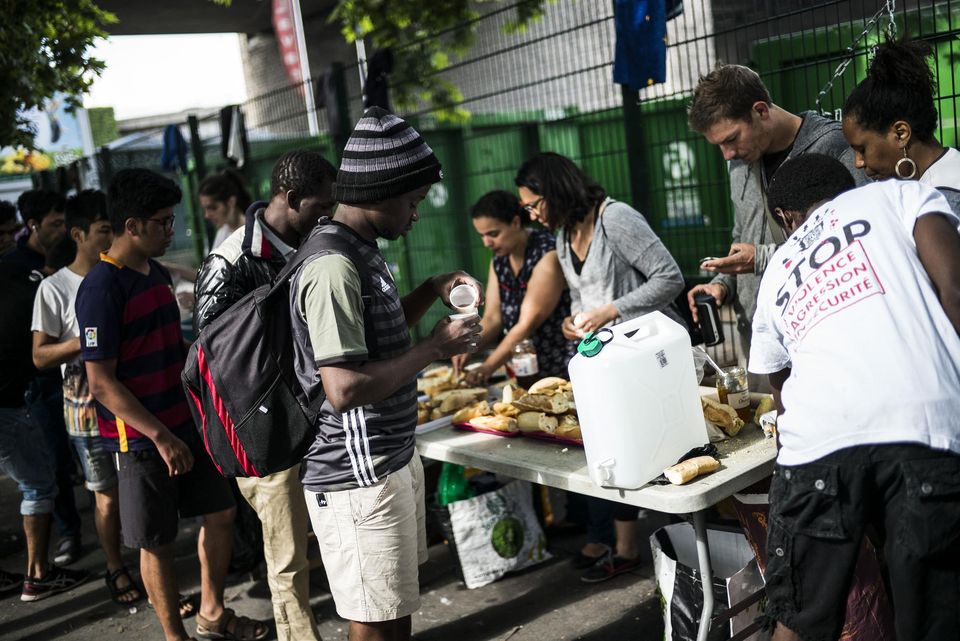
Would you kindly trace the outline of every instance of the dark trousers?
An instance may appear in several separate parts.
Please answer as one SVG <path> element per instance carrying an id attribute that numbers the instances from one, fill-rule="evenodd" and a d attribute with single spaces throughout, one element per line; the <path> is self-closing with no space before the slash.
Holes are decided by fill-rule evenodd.
<path id="1" fill-rule="evenodd" d="M 767 614 L 809 641 L 838 639 L 843 625 L 847 594 L 860 552 L 864 530 L 871 525 L 883 538 L 898 641 L 960 639 L 960 455 L 913 444 L 854 446 L 828 455 L 816 461 L 798 466 L 775 466 L 769 495 L 770 503 L 766 577 Z"/>
<path id="2" fill-rule="evenodd" d="M 74 492 L 77 476 L 77 468 L 64 420 L 64 407 L 62 383 L 58 373 L 54 376 L 46 372 L 35 378 L 27 394 L 27 402 L 31 413 L 40 427 L 55 468 L 58 493 L 54 505 L 54 520 L 61 537 L 80 537 L 81 520 L 76 506 Z"/>

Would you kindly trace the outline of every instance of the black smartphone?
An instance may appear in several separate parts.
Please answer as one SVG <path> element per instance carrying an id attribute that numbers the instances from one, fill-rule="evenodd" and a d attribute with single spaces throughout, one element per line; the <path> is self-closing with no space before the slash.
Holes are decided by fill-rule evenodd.
<path id="1" fill-rule="evenodd" d="M 695 295 L 695 302 L 704 344 L 709 347 L 724 342 L 723 328 L 719 318 L 719 312 L 716 301 L 712 295 L 703 293 Z"/>

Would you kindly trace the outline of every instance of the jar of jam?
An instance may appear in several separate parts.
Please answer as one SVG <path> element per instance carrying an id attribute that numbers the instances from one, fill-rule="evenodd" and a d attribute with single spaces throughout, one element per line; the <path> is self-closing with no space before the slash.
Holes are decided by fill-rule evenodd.
<path id="1" fill-rule="evenodd" d="M 523 340 L 514 347 L 512 356 L 509 365 L 517 380 L 518 385 L 523 388 L 527 389 L 540 378 L 538 361 L 536 351 L 532 340 L 528 338 Z"/>
<path id="2" fill-rule="evenodd" d="M 750 407 L 750 397 L 747 373 L 743 367 L 734 366 L 724 368 L 721 374 L 717 374 L 717 390 L 720 403 L 730 405 L 745 423 L 752 422 L 753 416 Z"/>

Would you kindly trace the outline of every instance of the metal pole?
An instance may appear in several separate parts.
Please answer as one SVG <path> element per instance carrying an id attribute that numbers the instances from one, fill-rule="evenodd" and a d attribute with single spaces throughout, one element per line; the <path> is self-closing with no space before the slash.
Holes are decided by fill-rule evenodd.
<path id="1" fill-rule="evenodd" d="M 696 544 L 703 594 L 703 605 L 698 630 L 697 641 L 707 641 L 710 630 L 711 618 L 713 614 L 714 603 L 712 570 L 706 524 L 706 514 L 704 509 L 693 513 L 693 523 L 695 532 Z"/>
<path id="2" fill-rule="evenodd" d="M 366 68 L 367 61 L 365 49 L 365 45 L 363 37 L 358 35 L 355 41 L 358 61 L 358 67 L 361 90 L 362 92 L 365 85 L 367 73 L 367 66 Z"/>
<path id="3" fill-rule="evenodd" d="M 309 132 L 312 137 L 319 136 L 319 127 L 311 79 L 311 75 L 303 26 L 300 0 L 290 0 L 290 4 L 293 15 L 293 19 L 296 35 L 303 87 Z"/>

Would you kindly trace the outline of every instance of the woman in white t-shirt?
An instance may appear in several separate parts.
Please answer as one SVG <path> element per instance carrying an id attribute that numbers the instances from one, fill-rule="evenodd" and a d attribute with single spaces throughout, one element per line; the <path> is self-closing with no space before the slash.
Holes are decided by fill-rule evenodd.
<path id="1" fill-rule="evenodd" d="M 242 176 L 232 169 L 226 169 L 204 179 L 199 188 L 199 198 L 204 217 L 212 223 L 217 230 L 210 247 L 211 251 L 216 248 L 234 231 L 244 224 L 244 214 L 252 201 Z"/>
<path id="2" fill-rule="evenodd" d="M 878 47 L 865 79 L 851 92 L 844 104 L 843 132 L 856 154 L 856 167 L 865 169 L 867 175 L 874 179 L 898 178 L 905 180 L 918 180 L 942 191 L 955 210 L 960 196 L 960 152 L 953 148 L 943 146 L 935 136 L 938 114 L 935 103 L 936 91 L 933 75 L 926 59 L 932 54 L 928 44 L 918 41 L 908 42 L 887 42 Z"/>

